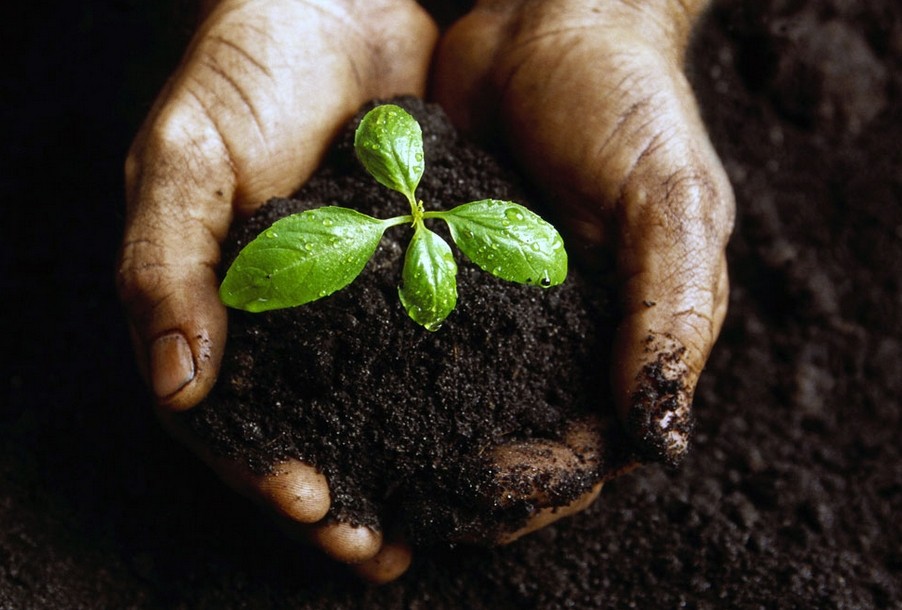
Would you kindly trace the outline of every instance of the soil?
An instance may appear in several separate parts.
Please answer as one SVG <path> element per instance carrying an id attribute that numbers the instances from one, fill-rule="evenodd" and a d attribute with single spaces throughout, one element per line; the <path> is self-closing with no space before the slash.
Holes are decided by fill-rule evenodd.
<path id="1" fill-rule="evenodd" d="M 572 265 L 566 283 L 550 289 L 519 285 L 494 278 L 457 252 L 459 305 L 438 331 L 430 333 L 410 320 L 397 297 L 409 230 L 390 230 L 366 269 L 349 287 L 307 306 L 258 314 L 230 312 L 230 338 L 220 378 L 208 401 L 186 414 L 195 433 L 214 449 L 265 473 L 290 456 L 311 463 L 328 476 L 332 498 L 331 518 L 380 528 L 386 522 L 414 543 L 481 538 L 483 533 L 518 529 L 533 509 L 531 501 L 501 501 L 511 490 L 526 489 L 551 498 L 554 506 L 566 505 L 635 459 L 616 417 L 604 372 L 616 322 L 614 283 L 599 272 L 589 278 Z M 458 135 L 439 107 L 410 98 L 386 100 L 402 106 L 418 120 L 423 132 L 427 171 L 416 192 L 429 209 L 447 209 L 457 204 L 491 197 L 529 205 L 531 199 L 510 171 Z M 246 223 L 236 227 L 223 248 L 228 265 L 242 247 L 282 216 L 326 205 L 347 205 L 381 219 L 409 213 L 407 199 L 377 184 L 355 160 L 353 131 L 370 105 L 352 119 L 323 167 L 293 199 L 273 199 Z M 581 463 L 551 469 L 541 478 L 531 471 L 498 473 L 493 448 L 533 443 L 537 462 L 548 442 L 564 443 L 569 423 L 601 419 L 607 438 L 601 455 L 595 447 L 577 448 Z M 431 227 L 452 243 L 443 222 Z"/>
<path id="2" fill-rule="evenodd" d="M 121 223 L 121 163 L 129 140 L 183 47 L 188 30 L 159 3 L 60 3 L 55 12 L 35 3 L 18 6 L 3 40 L 16 43 L 3 109 L 1 229 L 4 362 L 0 441 L 0 609 L 112 608 L 622 608 L 902 608 L 902 461 L 899 448 L 902 344 L 902 7 L 894 0 L 772 0 L 746 3 L 721 0 L 699 29 L 689 68 L 709 129 L 736 189 L 739 221 L 728 251 L 733 288 L 728 319 L 696 396 L 694 449 L 677 471 L 651 465 L 608 483 L 592 509 L 505 547 L 434 550 L 418 554 L 408 575 L 381 588 L 361 585 L 342 569 L 285 537 L 159 430 L 147 406 L 110 279 Z"/>

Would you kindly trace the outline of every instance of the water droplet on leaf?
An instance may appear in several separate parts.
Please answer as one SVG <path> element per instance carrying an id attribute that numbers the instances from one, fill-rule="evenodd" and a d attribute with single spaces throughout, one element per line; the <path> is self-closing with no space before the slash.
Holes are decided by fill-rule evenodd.
<path id="1" fill-rule="evenodd" d="M 505 216 L 511 221 L 515 221 L 519 222 L 524 220 L 524 216 L 522 212 L 518 209 L 513 207 L 509 207 L 504 211 Z"/>

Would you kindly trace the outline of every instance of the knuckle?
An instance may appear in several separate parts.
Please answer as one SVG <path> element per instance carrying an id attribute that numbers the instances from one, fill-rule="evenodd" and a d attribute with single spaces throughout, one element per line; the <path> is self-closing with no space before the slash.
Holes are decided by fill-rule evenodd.
<path id="1" fill-rule="evenodd" d="M 135 304 L 143 301 L 151 295 L 159 294 L 166 275 L 166 266 L 162 261 L 161 248 L 152 241 L 141 239 L 127 241 L 123 244 L 116 269 L 116 285 L 120 300 L 127 305 Z"/>
<path id="2" fill-rule="evenodd" d="M 197 113 L 185 108 L 170 108 L 160 114 L 149 129 L 143 145 L 143 156 L 154 163 L 168 166 L 177 164 L 182 165 L 188 159 L 197 155 L 199 151 L 198 145 L 206 121 L 202 119 L 202 113 Z"/>
<path id="3" fill-rule="evenodd" d="M 629 221 L 635 227 L 643 227 L 656 233 L 659 238 L 665 240 L 664 246 L 687 250 L 687 255 L 697 259 L 699 252 L 709 252 L 712 258 L 722 252 L 732 231 L 735 214 L 735 206 L 731 189 L 706 166 L 699 163 L 691 163 L 659 174 L 654 178 L 655 172 L 648 173 L 638 169 L 633 172 L 651 178 L 634 180 L 626 187 L 633 192 L 627 197 Z M 662 143 L 651 144 L 656 148 L 663 147 Z"/>

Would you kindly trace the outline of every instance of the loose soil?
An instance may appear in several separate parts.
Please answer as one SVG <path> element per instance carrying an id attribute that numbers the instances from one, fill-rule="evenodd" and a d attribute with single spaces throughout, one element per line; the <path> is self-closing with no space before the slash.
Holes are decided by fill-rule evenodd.
<path id="1" fill-rule="evenodd" d="M 548 290 L 502 281 L 484 272 L 457 253 L 459 305 L 436 333 L 427 331 L 410 320 L 397 297 L 409 229 L 391 229 L 365 270 L 349 287 L 307 306 L 259 314 L 231 312 L 229 344 L 218 384 L 204 405 L 185 414 L 193 430 L 212 448 L 265 473 L 280 460 L 295 458 L 309 462 L 327 474 L 332 498 L 331 518 L 368 526 L 392 525 L 414 542 L 483 538 L 483 533 L 519 527 L 535 506 L 530 500 L 513 501 L 506 498 L 523 490 L 549 497 L 553 506 L 565 505 L 632 460 L 630 448 L 614 416 L 606 372 L 616 315 L 611 280 L 598 272 L 589 278 L 572 265 L 566 283 Z M 393 100 L 414 115 L 423 128 L 427 170 L 417 192 L 429 209 L 446 209 L 457 204 L 491 197 L 528 204 L 532 200 L 518 181 L 495 160 L 459 136 L 439 107 L 406 98 Z M 359 165 L 353 151 L 353 131 L 368 107 L 350 122 L 324 166 L 292 200 L 274 199 L 226 240 L 225 262 L 279 217 L 324 205 L 345 205 L 383 219 L 410 212 L 406 198 L 377 184 Z M 558 465 L 547 443 L 564 442 L 569 424 L 591 421 L 605 428 L 607 440 L 601 448 L 577 445 L 574 464 Z M 534 446 L 522 467 L 500 473 L 492 457 L 497 446 Z M 442 222 L 431 226 L 452 243 Z"/>
<path id="2" fill-rule="evenodd" d="M 0 226 L 6 315 L 0 317 L 6 362 L 0 415 L 0 609 L 206 608 L 385 609 L 819 608 L 902 608 L 902 454 L 902 374 L 902 30 L 902 7 L 897 0 L 717 0 L 690 54 L 690 72 L 710 133 L 737 191 L 738 223 L 728 251 L 732 288 L 729 316 L 696 395 L 694 447 L 678 471 L 651 465 L 608 483 L 593 508 L 505 547 L 421 551 L 402 580 L 380 588 L 361 585 L 341 568 L 286 537 L 161 432 L 150 413 L 109 277 L 121 231 L 121 164 L 129 140 L 183 47 L 161 3 L 89 2 L 17 5 L 7 35 L 18 51 L 8 55 L 13 73 L 0 103 L 11 105 L 0 146 L 4 166 Z"/>

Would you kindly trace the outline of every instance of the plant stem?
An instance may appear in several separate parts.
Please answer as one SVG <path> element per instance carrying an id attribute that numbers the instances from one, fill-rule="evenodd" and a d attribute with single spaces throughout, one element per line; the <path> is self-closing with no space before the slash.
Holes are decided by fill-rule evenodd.
<path id="1" fill-rule="evenodd" d="M 398 216 L 387 219 L 384 219 L 381 221 L 385 226 L 387 228 L 407 223 L 407 224 L 411 224 L 415 223 L 416 218 L 412 215 L 404 215 L 402 216 Z"/>

